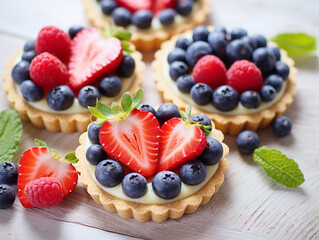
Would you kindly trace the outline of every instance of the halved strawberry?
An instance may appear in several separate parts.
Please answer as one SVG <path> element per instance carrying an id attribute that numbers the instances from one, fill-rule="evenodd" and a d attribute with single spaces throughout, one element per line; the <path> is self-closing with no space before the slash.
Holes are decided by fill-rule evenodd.
<path id="1" fill-rule="evenodd" d="M 146 9 L 151 10 L 152 8 L 152 0 L 134 0 L 136 1 L 128 0 L 116 0 L 117 4 L 120 6 L 127 8 L 131 13 L 135 13 L 134 12 L 142 9 Z"/>
<path id="2" fill-rule="evenodd" d="M 158 13 L 157 12 L 167 8 L 170 8 L 175 9 L 175 8 L 177 1 L 178 0 L 156 0 L 158 1 L 154 1 L 153 5 L 153 9 L 152 7 L 154 13 Z"/>
<path id="3" fill-rule="evenodd" d="M 197 157 L 203 152 L 207 144 L 206 137 L 202 129 L 198 126 L 193 125 L 188 122 L 184 122 L 181 118 L 172 118 L 163 124 L 161 128 L 161 135 L 159 157 L 159 162 L 157 172 L 174 169 L 182 164 L 187 161 Z"/>
<path id="4" fill-rule="evenodd" d="M 69 86 L 76 92 L 86 85 L 93 85 L 102 77 L 115 71 L 123 60 L 122 46 L 120 40 L 116 38 L 112 37 L 107 38 L 102 36 L 99 29 L 93 28 L 87 28 L 78 33 L 71 43 L 71 57 L 68 65 L 69 77 Z"/>
<path id="5" fill-rule="evenodd" d="M 27 200 L 25 193 L 25 187 L 28 183 L 40 178 L 45 177 L 51 177 L 59 180 L 62 186 L 62 192 L 64 197 L 71 192 L 75 187 L 77 183 L 78 177 L 77 173 L 73 165 L 66 161 L 59 159 L 55 158 L 51 152 L 47 148 L 43 147 L 34 147 L 24 152 L 19 162 L 18 179 L 19 198 L 21 203 L 24 207 L 28 208 L 32 207 L 31 203 Z"/>
<path id="6" fill-rule="evenodd" d="M 160 134 L 160 126 L 157 120 L 153 114 L 144 110 L 139 110 L 135 109 L 130 112 L 128 117 L 123 120 L 116 121 L 116 120 L 107 121 L 101 126 L 99 134 L 100 141 L 106 153 L 126 165 L 134 171 L 141 173 L 144 177 L 152 176 L 156 170 L 158 162 L 158 154 Z"/>

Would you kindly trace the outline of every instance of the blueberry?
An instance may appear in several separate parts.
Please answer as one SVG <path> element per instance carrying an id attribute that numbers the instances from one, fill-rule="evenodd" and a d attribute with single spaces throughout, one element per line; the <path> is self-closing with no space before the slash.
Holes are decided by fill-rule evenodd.
<path id="1" fill-rule="evenodd" d="M 194 28 L 192 37 L 194 42 L 197 41 L 207 41 L 208 39 L 209 32 L 206 26 L 202 25 L 200 26 L 198 26 Z"/>
<path id="2" fill-rule="evenodd" d="M 236 108 L 238 104 L 239 98 L 238 93 L 233 87 L 226 85 L 224 85 L 219 87 L 214 91 L 212 100 L 213 102 L 213 104 L 218 110 L 223 111 L 230 111 Z"/>
<path id="3" fill-rule="evenodd" d="M 102 161 L 106 159 L 107 159 L 107 155 L 103 148 L 100 144 L 92 144 L 86 151 L 86 158 L 89 163 L 93 165 L 97 165 Z"/>
<path id="4" fill-rule="evenodd" d="M 165 26 L 170 26 L 174 23 L 176 14 L 176 11 L 172 9 L 168 8 L 169 9 L 164 9 L 159 12 L 158 13 L 158 18 L 161 24 Z"/>
<path id="5" fill-rule="evenodd" d="M 131 14 L 129 10 L 123 7 L 119 7 L 115 9 L 114 9 L 112 13 L 112 17 L 116 25 L 125 27 L 129 25 L 131 22 Z"/>
<path id="6" fill-rule="evenodd" d="M 215 55 L 221 59 L 223 59 L 226 57 L 226 53 L 227 41 L 223 32 L 213 32 L 209 34 L 208 38 L 208 42 L 212 48 L 214 55 Z"/>
<path id="7" fill-rule="evenodd" d="M 279 61 L 281 58 L 281 54 L 279 48 L 274 46 L 268 46 L 267 48 L 271 50 L 275 56 L 277 61 Z"/>
<path id="8" fill-rule="evenodd" d="M 179 77 L 178 77 L 176 82 L 178 90 L 184 93 L 189 93 L 191 89 L 195 84 L 194 78 L 190 75 L 183 75 Z"/>
<path id="9" fill-rule="evenodd" d="M 215 26 L 213 32 L 221 32 L 225 34 L 227 34 L 227 31 L 225 27 L 223 26 L 217 25 L 219 26 Z"/>
<path id="10" fill-rule="evenodd" d="M 114 0 L 101 0 L 100 3 L 102 11 L 105 15 L 109 15 L 112 14 L 112 13 L 118 6 L 116 1 Z"/>
<path id="11" fill-rule="evenodd" d="M 35 51 L 30 51 L 26 52 L 23 52 L 21 59 L 22 57 L 22 60 L 32 63 L 31 62 L 37 55 Z"/>
<path id="12" fill-rule="evenodd" d="M 135 60 L 129 55 L 125 55 L 121 63 L 117 69 L 117 74 L 121 77 L 131 77 L 133 75 L 135 68 Z"/>
<path id="13" fill-rule="evenodd" d="M 68 31 L 70 38 L 73 39 L 77 34 L 83 30 L 84 30 L 84 27 L 76 25 L 75 26 L 71 26 Z"/>
<path id="14" fill-rule="evenodd" d="M 193 6 L 193 4 L 192 0 L 178 0 L 176 6 L 176 10 L 180 15 L 185 16 L 189 16 L 191 14 Z"/>
<path id="15" fill-rule="evenodd" d="M 79 102 L 81 106 L 86 107 L 90 106 L 92 107 L 96 106 L 96 101 L 100 99 L 100 94 L 98 90 L 98 89 L 93 86 L 87 85 L 88 86 L 84 86 L 79 92 L 78 97 Z"/>
<path id="16" fill-rule="evenodd" d="M 275 73 L 282 77 L 284 81 L 285 80 L 288 78 L 290 70 L 288 65 L 284 62 L 280 61 L 277 61 L 275 64 Z"/>
<path id="17" fill-rule="evenodd" d="M 205 105 L 211 102 L 213 92 L 212 88 L 208 85 L 204 83 L 196 83 L 191 89 L 190 94 L 194 102 L 199 105 Z"/>
<path id="18" fill-rule="evenodd" d="M 147 188 L 147 182 L 145 178 L 145 177 L 138 173 L 130 173 L 124 177 L 122 184 L 122 189 L 123 191 L 128 197 L 133 198 L 139 198 L 143 196 L 146 192 Z"/>
<path id="19" fill-rule="evenodd" d="M 186 51 L 184 49 L 180 48 L 174 48 L 173 51 L 172 49 L 168 55 L 167 60 L 170 64 L 175 61 L 179 61 L 186 62 Z"/>
<path id="20" fill-rule="evenodd" d="M 253 34 L 255 35 L 251 35 L 250 38 L 254 40 L 257 44 L 257 48 L 264 47 L 268 46 L 267 45 L 267 41 L 265 37 L 263 35 L 259 34 Z"/>
<path id="21" fill-rule="evenodd" d="M 283 137 L 289 135 L 289 134 L 291 131 L 292 127 L 292 123 L 290 119 L 291 118 L 289 118 L 285 116 L 282 116 L 275 118 L 273 122 L 272 127 L 274 134 L 279 137 Z"/>
<path id="22" fill-rule="evenodd" d="M 158 173 L 157 173 L 153 179 L 152 182 L 152 186 L 155 193 L 155 194 L 164 199 L 172 199 L 178 196 L 181 190 L 181 181 L 178 175 L 177 176 L 174 172 L 168 171 L 162 171 Z"/>
<path id="23" fill-rule="evenodd" d="M 264 82 L 265 82 L 266 85 L 270 85 L 274 87 L 276 91 L 276 92 L 280 92 L 280 91 L 282 88 L 283 81 L 282 77 L 276 74 L 272 74 L 270 75 L 266 78 Z"/>
<path id="24" fill-rule="evenodd" d="M 240 39 L 245 36 L 247 36 L 247 31 L 244 29 L 240 27 L 235 27 L 237 28 L 233 28 L 230 34 L 231 37 L 231 41 L 238 39 Z"/>
<path id="25" fill-rule="evenodd" d="M 255 91 L 251 91 L 249 90 L 244 92 L 243 92 L 240 97 L 240 101 L 244 107 L 252 109 L 255 109 L 259 107 L 261 103 L 261 98 L 260 94 Z"/>
<path id="26" fill-rule="evenodd" d="M 252 54 L 252 49 L 249 43 L 246 42 L 241 39 L 237 39 L 229 43 L 226 48 L 226 54 L 228 59 L 230 63 L 232 63 L 238 60 L 251 60 Z"/>
<path id="27" fill-rule="evenodd" d="M 151 106 L 147 104 L 141 104 L 135 109 L 140 109 L 153 113 L 155 116 L 156 114 L 156 113 L 155 109 Z"/>
<path id="28" fill-rule="evenodd" d="M 252 49 L 253 50 L 257 48 L 257 42 L 253 39 L 246 36 L 240 39 L 243 40 L 241 41 L 248 43 Z"/>
<path id="29" fill-rule="evenodd" d="M 188 39 L 184 37 L 181 37 L 177 39 L 175 47 L 177 48 L 181 48 L 182 49 L 187 50 L 187 49 L 191 43 Z"/>
<path id="30" fill-rule="evenodd" d="M 99 139 L 99 131 L 102 125 L 94 124 L 93 123 L 89 125 L 88 132 L 88 137 L 91 142 L 91 143 L 96 144 L 100 144 Z"/>
<path id="31" fill-rule="evenodd" d="M 207 145 L 205 149 L 202 154 L 197 158 L 206 165 L 213 165 L 219 162 L 223 155 L 223 147 L 222 145 L 217 139 L 208 137 L 207 140 Z"/>
<path id="32" fill-rule="evenodd" d="M 187 74 L 189 73 L 189 69 L 186 63 L 180 61 L 176 61 L 171 64 L 170 63 L 169 73 L 171 77 L 173 80 L 177 80 L 178 77 L 182 75 Z"/>
<path id="33" fill-rule="evenodd" d="M 244 130 L 246 131 L 242 131 L 237 137 L 236 143 L 238 148 L 239 152 L 243 154 L 252 154 L 255 149 L 259 147 L 260 141 L 258 134 L 256 132 L 248 130 Z"/>
<path id="34" fill-rule="evenodd" d="M 269 74 L 274 70 L 275 66 L 276 58 L 272 51 L 268 48 L 267 47 L 263 47 L 255 49 L 252 55 L 252 60 L 262 72 L 263 76 L 267 76 Z"/>
<path id="35" fill-rule="evenodd" d="M 124 176 L 124 172 L 123 168 L 118 162 L 113 160 L 108 159 L 100 162 L 97 166 L 95 170 L 95 176 L 98 182 L 105 187 L 114 187 L 122 182 Z"/>
<path id="36" fill-rule="evenodd" d="M 34 39 L 30 40 L 29 40 L 25 43 L 23 51 L 25 52 L 34 51 L 35 51 L 36 40 Z"/>
<path id="37" fill-rule="evenodd" d="M 28 79 L 30 79 L 30 63 L 27 61 L 21 61 L 15 65 L 12 70 L 11 74 L 12 78 L 15 82 L 15 83 L 20 84 L 24 81 Z"/>
<path id="38" fill-rule="evenodd" d="M 180 177 L 183 182 L 189 185 L 195 185 L 199 184 L 205 180 L 207 173 L 207 171 L 205 165 L 201 162 L 197 160 L 192 160 L 183 164 L 180 169 Z"/>
<path id="39" fill-rule="evenodd" d="M 212 126 L 212 122 L 211 122 L 210 118 L 203 114 L 197 114 L 190 117 L 191 122 L 192 121 L 197 122 L 202 125 L 206 126 L 210 126 L 210 127 Z M 211 128 L 208 129 L 211 130 Z"/>
<path id="40" fill-rule="evenodd" d="M 0 165 L 0 184 L 9 184 L 9 185 L 18 183 L 17 182 L 18 176 L 18 165 L 12 162 L 5 162 Z"/>
<path id="41" fill-rule="evenodd" d="M 138 28 L 142 29 L 146 29 L 150 28 L 152 21 L 153 15 L 151 11 L 149 10 L 143 9 L 135 12 L 132 16 L 132 23 L 136 25 Z"/>
<path id="42" fill-rule="evenodd" d="M 120 93 L 122 88 L 122 83 L 120 78 L 116 76 L 109 76 L 100 80 L 99 85 L 99 90 L 102 95 L 109 97 L 114 97 Z"/>
<path id="43" fill-rule="evenodd" d="M 276 91 L 274 87 L 270 85 L 265 85 L 261 88 L 260 93 L 261 97 L 263 101 L 268 102 L 272 101 L 275 97 L 276 95 Z"/>
<path id="44" fill-rule="evenodd" d="M 44 97 L 44 93 L 43 89 L 32 81 L 30 80 L 27 80 L 23 81 L 20 87 L 20 90 L 23 97 L 25 99 L 29 102 L 39 101 L 40 100 Z"/>
<path id="45" fill-rule="evenodd" d="M 165 103 L 161 105 L 156 112 L 156 117 L 161 125 L 165 123 L 167 121 L 172 118 L 177 117 L 179 118 L 180 116 L 178 109 L 178 108 L 175 104 L 171 103 Z"/>
<path id="46" fill-rule="evenodd" d="M 4 184 L 0 184 L 0 209 L 6 209 L 10 208 L 13 204 L 15 200 L 15 195 L 16 195 L 14 187 Z"/>
<path id="47" fill-rule="evenodd" d="M 204 56 L 211 54 L 212 54 L 212 49 L 210 45 L 206 42 L 202 41 L 197 41 L 193 43 L 187 48 L 186 55 L 186 59 L 189 66 L 192 67 L 195 65 L 198 60 Z"/>
<path id="48" fill-rule="evenodd" d="M 74 101 L 74 95 L 71 89 L 66 85 L 62 85 L 54 88 L 47 94 L 47 102 L 50 108 L 54 109 L 55 110 L 63 110 L 67 109 L 72 106 L 72 105 Z"/>

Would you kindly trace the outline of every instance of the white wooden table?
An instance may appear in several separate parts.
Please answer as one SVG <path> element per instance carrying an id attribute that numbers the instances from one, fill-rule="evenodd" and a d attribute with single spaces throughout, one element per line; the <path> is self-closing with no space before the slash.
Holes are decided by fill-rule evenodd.
<path id="1" fill-rule="evenodd" d="M 279 149 L 298 162 L 306 178 L 305 183 L 296 189 L 288 189 L 275 183 L 267 177 L 262 168 L 254 163 L 251 157 L 243 157 L 237 151 L 234 137 L 226 136 L 226 143 L 230 146 L 231 152 L 228 157 L 230 164 L 223 186 L 207 205 L 200 207 L 198 211 L 179 220 L 170 220 L 161 224 L 152 222 L 139 223 L 134 220 L 125 220 L 113 213 L 107 212 L 90 198 L 83 187 L 79 184 L 74 192 L 64 199 L 58 207 L 46 209 L 24 209 L 17 199 L 12 209 L 0 211 L 0 239 L 89 239 L 126 239 L 130 236 L 148 239 L 319 239 L 319 183 L 318 179 L 319 159 L 319 130 L 318 126 L 319 112 L 319 73 L 318 54 L 306 58 L 297 60 L 296 64 L 299 69 L 297 91 L 297 95 L 293 104 L 286 114 L 293 120 L 293 130 L 291 136 L 280 139 L 276 138 L 270 129 L 259 131 L 261 143 Z M 251 33 L 262 33 L 269 37 L 283 31 L 304 31 L 319 38 L 319 0 L 267 0 L 214 0 L 211 7 L 212 13 L 207 23 L 224 25 L 228 27 L 243 26 Z M 27 0 L 0 0 L 0 73 L 2 74 L 5 62 L 10 58 L 15 49 L 22 47 L 26 39 L 34 38 L 41 27 L 51 24 L 65 29 L 74 24 L 89 26 L 79 0 Z M 48 144 L 63 154 L 74 150 L 78 144 L 79 133 L 69 134 L 53 133 L 33 127 L 30 123 L 24 123 L 24 132 L 16 159 L 29 147 L 34 146 L 33 141 L 35 137 L 45 140 Z M 150 66 L 154 54 L 148 53 L 144 58 L 148 66 L 144 81 L 145 96 L 144 101 L 156 106 L 162 101 L 154 88 Z M 0 110 L 9 108 L 4 92 L 0 90 Z"/>

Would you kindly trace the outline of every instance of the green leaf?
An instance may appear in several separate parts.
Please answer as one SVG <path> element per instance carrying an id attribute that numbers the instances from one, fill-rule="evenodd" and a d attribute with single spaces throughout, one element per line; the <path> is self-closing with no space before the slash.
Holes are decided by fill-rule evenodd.
<path id="1" fill-rule="evenodd" d="M 78 159 L 76 157 L 75 152 L 71 152 L 67 154 L 64 158 L 65 160 L 73 164 L 78 162 Z"/>
<path id="2" fill-rule="evenodd" d="M 120 106 L 115 102 L 114 101 L 111 105 L 111 108 L 115 116 L 116 115 L 117 115 L 121 113 Z"/>
<path id="3" fill-rule="evenodd" d="M 19 116 L 15 110 L 5 110 L 0 113 L 0 163 L 13 161 L 14 154 L 15 154 L 18 148 L 19 144 L 22 134 L 22 127 L 21 120 Z"/>
<path id="4" fill-rule="evenodd" d="M 310 36 L 304 33 L 283 33 L 277 35 L 272 38 L 271 37 L 271 41 L 277 43 L 279 47 L 287 51 L 289 55 L 296 56 L 304 56 L 309 54 L 317 49 L 316 42 L 316 38 L 312 36 Z"/>
<path id="5" fill-rule="evenodd" d="M 132 110 L 136 108 L 140 103 L 143 97 L 144 91 L 143 89 L 139 89 L 136 93 L 133 98 L 132 105 L 130 110 Z"/>
<path id="6" fill-rule="evenodd" d="M 121 102 L 121 106 L 124 112 L 128 112 L 130 110 L 132 103 L 132 97 L 130 93 L 126 92 L 125 92 L 122 97 Z"/>
<path id="7" fill-rule="evenodd" d="M 108 119 L 113 117 L 114 115 L 111 108 L 108 106 L 99 101 L 98 100 L 96 105 L 99 112 L 103 114 L 107 119 L 108 117 Z"/>
<path id="8" fill-rule="evenodd" d="M 192 106 L 188 106 L 186 110 L 186 117 L 188 121 L 190 121 L 190 117 L 192 108 Z"/>
<path id="9" fill-rule="evenodd" d="M 269 176 L 277 182 L 286 186 L 292 188 L 296 187 L 300 185 L 305 181 L 304 176 L 299 168 L 297 163 L 292 159 L 289 158 L 278 150 L 276 149 L 269 149 L 265 146 L 263 146 L 254 150 L 253 157 L 254 161 L 261 165 Z"/>
<path id="10" fill-rule="evenodd" d="M 124 51 L 128 53 L 133 53 L 134 52 L 131 48 L 131 44 L 130 43 L 125 41 L 121 41 L 121 44 Z"/>
<path id="11" fill-rule="evenodd" d="M 34 139 L 35 144 L 40 147 L 47 147 L 47 144 L 43 141 L 39 139 L 35 138 L 37 139 Z"/>
<path id="12" fill-rule="evenodd" d="M 120 40 L 122 40 L 127 41 L 131 39 L 132 34 L 130 32 L 126 31 L 115 31 L 117 32 L 113 33 L 113 36 L 119 39 Z"/>
<path id="13" fill-rule="evenodd" d="M 185 116 L 184 112 L 179 109 L 181 108 L 178 108 L 179 113 L 181 117 L 184 121 L 188 121 L 186 117 Z"/>
<path id="14" fill-rule="evenodd" d="M 89 111 L 96 117 L 102 119 L 107 119 L 99 110 L 93 107 L 88 106 Z"/>

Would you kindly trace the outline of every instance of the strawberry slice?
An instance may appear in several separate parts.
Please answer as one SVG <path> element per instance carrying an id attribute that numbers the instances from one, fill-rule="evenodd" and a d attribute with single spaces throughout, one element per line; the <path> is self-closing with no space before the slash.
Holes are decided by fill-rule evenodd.
<path id="1" fill-rule="evenodd" d="M 128 0 L 116 0 L 116 1 L 119 6 L 127 8 L 132 13 L 136 12 L 137 11 L 142 9 L 146 9 L 151 10 L 152 8 L 152 0 L 134 0 L 136 1 Z"/>
<path id="2" fill-rule="evenodd" d="M 141 173 L 144 177 L 152 176 L 156 170 L 158 162 L 158 154 L 160 134 L 160 126 L 157 120 L 152 113 L 142 110 L 135 109 L 123 120 L 115 121 L 117 120 L 106 121 L 101 127 L 99 133 L 100 141 L 106 153 L 124 164 L 134 171 Z"/>
<path id="3" fill-rule="evenodd" d="M 71 43 L 71 57 L 68 65 L 69 75 L 69 86 L 76 92 L 86 85 L 93 85 L 102 77 L 115 71 L 123 60 L 122 46 L 120 40 L 116 38 L 112 37 L 107 38 L 102 36 L 99 29 L 93 28 L 87 28 L 78 33 Z"/>
<path id="4" fill-rule="evenodd" d="M 161 128 L 160 150 L 159 153 L 159 162 L 157 172 L 174 169 L 182 164 L 187 161 L 195 158 L 199 156 L 204 150 L 207 144 L 206 137 L 202 129 L 198 126 L 192 125 L 186 122 L 179 118 L 172 118 L 163 124 Z"/>
<path id="5" fill-rule="evenodd" d="M 77 183 L 78 177 L 77 173 L 73 165 L 66 161 L 59 159 L 55 158 L 51 152 L 47 148 L 43 147 L 34 147 L 24 152 L 20 160 L 19 165 L 18 185 L 19 193 L 19 198 L 21 203 L 24 207 L 28 208 L 32 207 L 31 203 L 27 200 L 25 193 L 25 187 L 28 183 L 40 178 L 45 177 L 51 177 L 59 180 L 62 186 L 62 192 L 64 197 L 71 192 L 75 187 Z"/>
<path id="6" fill-rule="evenodd" d="M 153 9 L 152 7 L 154 13 L 158 13 L 157 12 L 167 8 L 170 8 L 175 9 L 175 8 L 177 1 L 178 0 L 156 0 L 158 1 L 154 1 L 153 5 Z"/>

